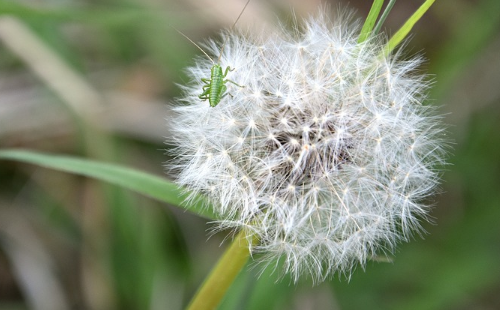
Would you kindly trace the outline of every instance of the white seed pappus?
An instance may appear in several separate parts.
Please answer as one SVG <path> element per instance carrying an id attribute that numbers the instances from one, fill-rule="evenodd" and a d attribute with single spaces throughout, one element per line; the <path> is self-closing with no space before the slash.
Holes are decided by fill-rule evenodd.
<path id="1" fill-rule="evenodd" d="M 179 184 L 196 193 L 207 195 L 219 215 L 218 228 L 245 229 L 259 238 L 260 243 L 251 250 L 255 253 L 262 253 L 261 260 L 266 264 L 274 264 L 278 258 L 296 282 L 302 273 L 317 281 L 322 281 L 337 272 L 349 275 L 353 268 L 381 251 L 392 251 L 396 242 L 408 239 L 412 231 L 420 229 L 419 220 L 429 212 L 424 199 L 433 193 L 440 176 L 436 167 L 444 162 L 443 131 L 441 120 L 432 107 L 423 105 L 428 85 L 423 76 L 414 72 L 421 63 L 420 59 L 400 60 L 397 54 L 384 56 L 385 39 L 378 37 L 357 44 L 359 30 L 345 14 L 331 21 L 324 13 L 306 21 L 300 34 L 283 31 L 263 38 L 246 36 L 232 31 L 224 34 L 221 41 L 227 40 L 220 64 L 237 69 L 227 77 L 245 88 L 228 86 L 229 95 L 213 108 L 198 99 L 202 86 L 201 78 L 205 78 L 212 64 L 208 59 L 199 58 L 188 71 L 192 82 L 183 86 L 184 94 L 175 108 L 176 115 L 172 125 L 175 160 L 168 165 L 177 172 Z M 221 43 L 212 41 L 206 47 L 214 55 L 218 54 Z"/>

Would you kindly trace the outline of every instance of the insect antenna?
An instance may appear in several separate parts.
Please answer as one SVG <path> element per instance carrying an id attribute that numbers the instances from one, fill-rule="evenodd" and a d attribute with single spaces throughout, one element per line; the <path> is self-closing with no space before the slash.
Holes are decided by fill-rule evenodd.
<path id="1" fill-rule="evenodd" d="M 204 54 L 211 60 L 213 64 L 215 64 L 214 60 L 197 44 L 186 35 L 179 30 L 175 28 L 174 28 L 177 32 L 183 36 L 193 44 Z M 219 58 L 220 60 L 220 57 Z"/>
<path id="2" fill-rule="evenodd" d="M 232 30 L 235 26 L 238 21 L 244 12 L 250 1 L 251 0 L 248 0 L 245 5 L 241 11 L 239 15 L 233 24 L 230 29 Z M 224 48 L 226 44 L 227 40 L 224 40 L 223 46 L 222 46 L 219 57 L 217 62 L 220 63 L 221 58 Z"/>

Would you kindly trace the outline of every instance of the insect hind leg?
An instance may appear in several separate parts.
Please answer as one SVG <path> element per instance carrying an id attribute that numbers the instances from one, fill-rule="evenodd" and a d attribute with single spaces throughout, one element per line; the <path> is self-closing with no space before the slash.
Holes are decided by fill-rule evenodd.
<path id="1" fill-rule="evenodd" d="M 233 71 L 236 69 L 234 68 L 229 67 L 231 66 L 227 66 L 222 77 L 225 78 L 227 76 L 228 72 Z M 239 87 L 243 88 L 245 86 L 240 85 L 233 81 L 229 79 L 226 79 L 222 82 L 226 83 L 229 82 Z"/>
<path id="2" fill-rule="evenodd" d="M 228 82 L 229 82 L 241 88 L 244 88 L 245 86 L 240 85 L 233 81 L 228 79 L 224 80 L 225 83 Z"/>
<path id="3" fill-rule="evenodd" d="M 198 95 L 199 99 L 204 100 L 208 100 L 209 98 L 210 89 L 207 87 L 206 89 L 204 86 L 203 91 L 199 96 Z"/>

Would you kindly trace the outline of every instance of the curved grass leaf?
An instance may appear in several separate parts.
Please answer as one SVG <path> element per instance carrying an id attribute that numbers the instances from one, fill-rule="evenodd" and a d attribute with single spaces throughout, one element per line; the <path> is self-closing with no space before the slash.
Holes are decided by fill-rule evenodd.
<path id="1" fill-rule="evenodd" d="M 403 39 L 407 36 L 413 27 L 427 11 L 431 7 L 435 0 L 426 0 L 405 23 L 391 38 L 387 44 L 386 51 L 389 54 L 395 47 L 401 43 Z"/>
<path id="2" fill-rule="evenodd" d="M 189 194 L 183 189 L 171 182 L 160 177 L 119 165 L 89 160 L 75 157 L 45 154 L 22 150 L 0 150 L 0 159 L 5 159 L 26 162 L 44 167 L 89 177 L 126 188 L 167 203 L 173 205 L 178 206 L 203 217 L 210 219 L 216 219 L 216 216 L 211 209 L 206 207 L 206 201 L 201 197 L 196 197 L 196 199 L 190 199 L 191 203 L 187 205 L 183 202 L 188 198 Z"/>

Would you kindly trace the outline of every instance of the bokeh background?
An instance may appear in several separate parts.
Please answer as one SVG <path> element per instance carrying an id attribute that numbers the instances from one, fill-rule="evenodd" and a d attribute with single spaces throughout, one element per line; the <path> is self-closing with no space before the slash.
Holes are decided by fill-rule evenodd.
<path id="1" fill-rule="evenodd" d="M 0 0 L 0 149 L 20 148 L 82 157 L 122 164 L 165 177 L 167 124 L 171 116 L 169 108 L 187 78 L 183 71 L 201 53 L 171 27 L 179 29 L 196 42 L 215 36 L 219 30 L 231 26 L 244 4 L 244 0 L 11 0 Z M 250 265 L 238 278 L 220 309 L 500 309 L 500 0 L 439 0 L 415 27 L 406 48 L 408 56 L 423 53 L 428 60 L 421 68 L 435 80 L 428 104 L 439 105 L 449 126 L 448 135 L 453 142 L 448 166 L 444 168 L 442 188 L 433 200 L 432 223 L 423 224 L 428 233 L 400 246 L 390 262 L 369 262 L 365 269 L 359 267 L 349 280 L 340 276 L 314 287 L 308 279 L 296 284 L 274 272 Z M 182 309 L 228 244 L 225 231 L 208 238 L 209 221 L 182 210 L 94 180 L 11 161 L 0 161 L 0 309 Z M 293 22 L 292 14 L 300 18 L 316 11 L 325 1 L 252 0 L 236 26 L 251 32 Z M 394 33 L 423 1 L 398 1 L 384 26 L 387 34 Z M 372 1 L 328 1 L 331 9 L 351 7 L 360 19 L 367 15 Z"/>

